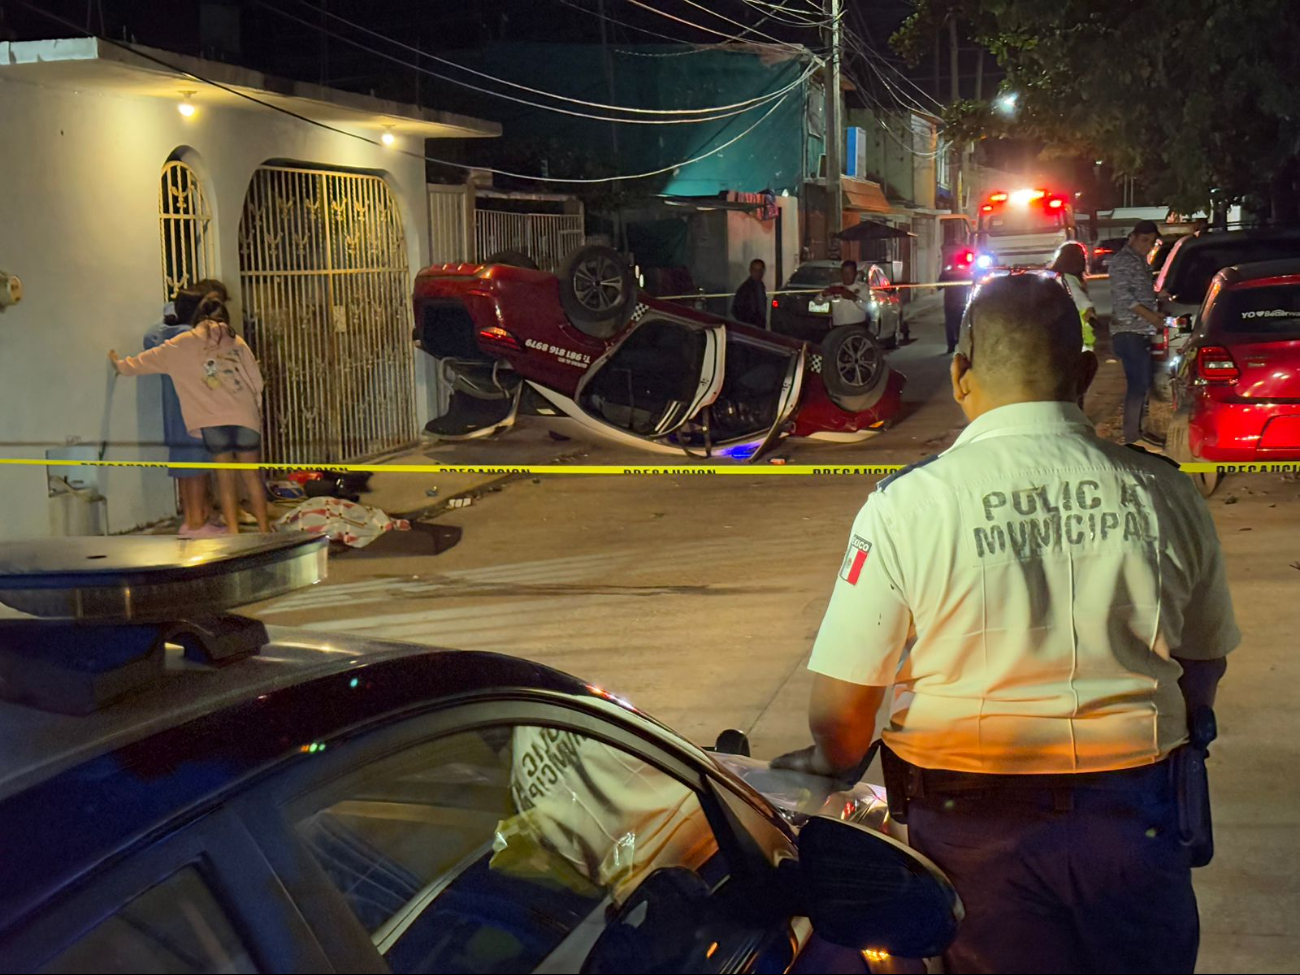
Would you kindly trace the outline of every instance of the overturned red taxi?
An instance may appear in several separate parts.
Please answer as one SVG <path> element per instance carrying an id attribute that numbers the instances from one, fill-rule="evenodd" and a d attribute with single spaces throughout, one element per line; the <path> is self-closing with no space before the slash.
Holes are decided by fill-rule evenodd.
<path id="1" fill-rule="evenodd" d="M 438 361 L 452 388 L 451 405 L 425 428 L 443 440 L 470 439 L 510 428 L 520 416 L 537 416 L 557 433 L 585 436 L 661 453 L 753 458 L 785 436 L 852 442 L 870 437 L 899 413 L 905 376 L 891 369 L 877 340 L 865 326 L 834 327 L 817 346 L 650 297 L 639 291 L 632 270 L 615 250 L 590 244 L 575 251 L 557 274 L 541 271 L 521 260 L 431 266 L 420 273 L 414 287 L 415 341 Z"/>

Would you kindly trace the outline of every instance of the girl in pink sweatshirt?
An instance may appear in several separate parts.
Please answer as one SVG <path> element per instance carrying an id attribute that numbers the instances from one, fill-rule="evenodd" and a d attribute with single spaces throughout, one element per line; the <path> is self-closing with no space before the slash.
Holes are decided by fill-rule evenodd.
<path id="1" fill-rule="evenodd" d="M 260 459 L 263 379 L 251 349 L 229 324 L 229 314 L 218 294 L 207 295 L 196 309 L 193 329 L 137 356 L 121 358 L 112 350 L 108 355 L 120 375 L 167 374 L 173 381 L 190 436 L 200 436 L 217 462 L 259 463 Z M 240 531 L 236 471 L 223 468 L 217 472 L 220 501 L 227 529 L 232 534 Z M 260 532 L 270 532 L 265 490 L 258 469 L 240 470 Z"/>

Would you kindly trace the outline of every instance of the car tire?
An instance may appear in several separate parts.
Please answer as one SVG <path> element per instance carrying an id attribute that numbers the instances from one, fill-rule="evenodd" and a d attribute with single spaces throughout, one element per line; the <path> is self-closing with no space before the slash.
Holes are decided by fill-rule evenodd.
<path id="1" fill-rule="evenodd" d="M 1201 459 L 1192 454 L 1190 446 L 1190 435 L 1188 418 L 1185 412 L 1177 414 L 1170 423 L 1166 437 L 1166 455 L 1180 464 L 1198 463 Z M 1192 472 L 1188 474 L 1202 496 L 1208 498 L 1215 492 L 1224 477 L 1218 470 L 1210 472 Z"/>
<path id="2" fill-rule="evenodd" d="M 587 245 L 576 250 L 567 258 L 559 274 L 561 304 L 568 319 L 579 331 L 594 338 L 607 339 L 618 333 L 627 323 L 637 302 L 637 284 L 632 270 L 620 254 L 611 248 L 597 245 Z"/>
<path id="3" fill-rule="evenodd" d="M 822 362 L 821 373 L 823 383 L 835 404 L 850 412 L 858 412 L 869 408 L 879 401 L 884 391 L 889 370 L 881 344 L 865 325 L 844 325 L 832 329 L 823 341 L 821 348 Z"/>
<path id="4" fill-rule="evenodd" d="M 507 249 L 493 253 L 483 263 L 488 264 L 504 265 L 533 270 L 539 270 L 537 263 L 527 255 L 519 251 Z"/>

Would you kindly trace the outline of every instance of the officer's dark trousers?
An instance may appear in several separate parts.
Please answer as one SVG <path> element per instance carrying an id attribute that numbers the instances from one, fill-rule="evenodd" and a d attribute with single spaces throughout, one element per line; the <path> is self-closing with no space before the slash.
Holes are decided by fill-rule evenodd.
<path id="1" fill-rule="evenodd" d="M 910 843 L 946 871 L 963 900 L 967 915 L 945 960 L 947 972 L 1050 975 L 1064 973 L 1192 973 L 1200 934 L 1188 855 L 1177 839 L 1175 803 L 1165 764 L 1123 775 L 1121 787 L 1075 788 L 1067 795 L 1045 791 L 930 794 L 910 801 L 908 819 Z"/>

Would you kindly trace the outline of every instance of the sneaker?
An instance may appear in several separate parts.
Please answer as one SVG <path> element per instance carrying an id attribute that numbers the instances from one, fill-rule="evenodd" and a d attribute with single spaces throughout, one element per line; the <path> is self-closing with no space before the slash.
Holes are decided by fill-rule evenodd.
<path id="1" fill-rule="evenodd" d="M 194 539 L 220 537 L 227 534 L 225 528 L 209 522 L 198 528 L 192 529 L 183 524 L 177 533 L 179 537 L 186 539 Z"/>

